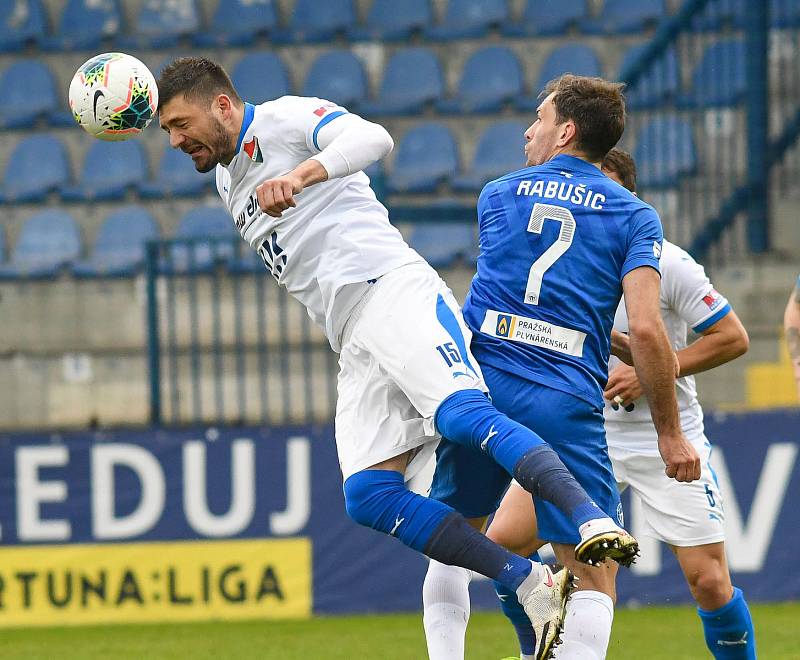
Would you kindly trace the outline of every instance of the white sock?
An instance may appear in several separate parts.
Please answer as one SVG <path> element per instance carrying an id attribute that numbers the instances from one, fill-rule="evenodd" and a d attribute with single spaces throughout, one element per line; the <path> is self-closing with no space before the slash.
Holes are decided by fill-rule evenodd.
<path id="1" fill-rule="evenodd" d="M 470 612 L 469 586 L 472 576 L 472 571 L 459 567 L 446 565 L 431 559 L 423 586 L 423 599 L 424 613 L 423 620 L 429 656 L 429 660 L 464 660 L 464 639 Z"/>
<path id="2" fill-rule="evenodd" d="M 571 597 L 567 604 L 562 644 L 557 647 L 554 657 L 560 660 L 605 660 L 610 637 L 614 610 L 613 600 L 601 591 L 576 591 Z"/>
<path id="3" fill-rule="evenodd" d="M 532 568 L 531 572 L 516 589 L 516 593 L 519 601 L 522 603 L 527 595 L 534 589 L 540 585 L 547 575 L 543 564 L 531 560 Z"/>

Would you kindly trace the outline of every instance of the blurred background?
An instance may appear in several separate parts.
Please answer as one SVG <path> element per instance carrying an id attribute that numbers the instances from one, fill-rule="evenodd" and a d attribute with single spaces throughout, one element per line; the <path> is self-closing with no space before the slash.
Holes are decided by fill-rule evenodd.
<path id="1" fill-rule="evenodd" d="M 0 610 L 0 625 L 169 617 L 304 616 L 308 613 L 416 609 L 424 564 L 391 540 L 357 528 L 344 517 L 332 433 L 337 359 L 303 310 L 272 282 L 259 259 L 240 241 L 208 175 L 197 175 L 187 157 L 171 150 L 155 122 L 140 138 L 123 143 L 95 142 L 74 125 L 65 97 L 76 67 L 98 52 L 121 50 L 142 59 L 156 75 L 176 56 L 201 53 L 223 63 L 244 99 L 256 103 L 288 94 L 325 97 L 386 126 L 396 142 L 393 154 L 368 170 L 374 186 L 407 240 L 440 271 L 462 302 L 472 276 L 477 247 L 474 204 L 484 182 L 523 165 L 523 132 L 534 119 L 538 94 L 548 80 L 568 71 L 628 82 L 628 124 L 622 144 L 638 161 L 640 195 L 659 210 L 667 238 L 692 252 L 733 305 L 751 335 L 748 355 L 696 378 L 724 478 L 729 481 L 729 546 L 735 578 L 755 600 L 798 599 L 800 580 L 761 569 L 789 564 L 800 537 L 797 514 L 783 505 L 799 495 L 797 392 L 781 335 L 782 313 L 800 267 L 800 3 L 794 0 L 40 0 L 0 0 L 0 452 L 0 526 L 9 568 L 37 563 L 29 580 L 0 574 L 0 593 L 22 605 Z M 689 599 L 673 561 L 655 545 L 621 586 L 622 602 L 675 602 Z M 233 552 L 225 543 L 242 543 L 255 565 L 241 569 L 249 609 L 235 608 L 237 589 L 218 586 L 219 608 L 208 590 Z M 50 551 L 34 561 L 33 545 L 91 543 L 94 552 L 77 561 Z M 157 563 L 196 557 L 180 543 L 197 543 L 197 571 L 181 576 Z M 141 565 L 146 575 L 124 573 L 129 550 L 157 544 Z M 266 552 L 285 597 L 263 590 Z M 360 581 L 348 566 L 354 556 L 374 570 L 375 581 Z M 478 585 L 477 605 L 491 605 L 490 590 Z M 80 566 L 97 566 L 97 574 L 80 573 Z"/>

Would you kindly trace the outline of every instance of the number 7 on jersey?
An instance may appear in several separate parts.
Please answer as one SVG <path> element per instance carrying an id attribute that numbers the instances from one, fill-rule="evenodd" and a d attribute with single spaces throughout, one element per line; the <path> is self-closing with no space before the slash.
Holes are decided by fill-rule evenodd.
<path id="1" fill-rule="evenodd" d="M 533 207 L 528 224 L 527 231 L 538 234 L 542 232 L 545 220 L 553 220 L 561 223 L 557 240 L 531 265 L 525 293 L 524 302 L 531 305 L 538 305 L 544 274 L 569 248 L 574 238 L 576 223 L 571 211 L 567 208 L 555 205 L 543 203 L 536 203 Z"/>

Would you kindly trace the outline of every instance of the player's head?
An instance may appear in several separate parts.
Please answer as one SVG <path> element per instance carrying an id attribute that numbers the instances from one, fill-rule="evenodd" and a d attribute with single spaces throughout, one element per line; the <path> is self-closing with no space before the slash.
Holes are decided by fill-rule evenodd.
<path id="1" fill-rule="evenodd" d="M 612 148 L 602 161 L 601 169 L 607 176 L 621 185 L 636 195 L 636 185 L 637 175 L 635 162 L 629 153 L 619 148 Z"/>
<path id="2" fill-rule="evenodd" d="M 525 132 L 527 165 L 539 165 L 560 154 L 574 155 L 595 163 L 600 163 L 609 150 L 619 141 L 625 127 L 625 103 L 622 91 L 625 85 L 597 78 L 566 74 L 549 82 L 540 96 L 543 100 L 537 111 L 537 119 Z"/>
<path id="3" fill-rule="evenodd" d="M 186 57 L 177 59 L 164 69 L 158 81 L 159 99 L 159 118 L 161 127 L 169 133 L 171 146 L 182 150 L 190 155 L 197 170 L 201 172 L 208 172 L 221 162 L 228 163 L 234 155 L 241 123 L 243 104 L 228 75 L 220 65 L 204 57 Z"/>

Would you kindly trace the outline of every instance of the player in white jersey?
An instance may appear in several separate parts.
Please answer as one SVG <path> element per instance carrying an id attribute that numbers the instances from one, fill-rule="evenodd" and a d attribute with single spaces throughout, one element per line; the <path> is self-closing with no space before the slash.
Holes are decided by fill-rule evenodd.
<path id="1" fill-rule="evenodd" d="M 441 434 L 456 442 L 486 453 L 540 497 L 551 501 L 570 516 L 583 541 L 603 558 L 612 553 L 614 540 L 630 537 L 596 506 L 541 437 L 501 414 L 490 404 L 480 370 L 469 350 L 470 334 L 450 290 L 421 257 L 404 243 L 361 170 L 390 152 L 393 143 L 386 130 L 322 99 L 285 97 L 255 106 L 242 101 L 222 67 L 206 58 L 181 58 L 165 68 L 159 80 L 160 125 L 169 135 L 171 145 L 188 153 L 199 171 L 217 170 L 217 188 L 244 239 L 260 253 L 275 279 L 306 306 L 311 317 L 324 328 L 332 348 L 341 354 L 335 430 L 347 511 L 356 522 L 399 538 L 403 543 L 443 563 L 475 570 L 507 585 L 519 596 L 536 629 L 556 640 L 570 586 L 568 570 L 553 576 L 548 568 L 518 556 L 489 541 L 449 506 L 410 492 L 404 486 L 435 449 Z"/>
<path id="2" fill-rule="evenodd" d="M 724 550 L 723 501 L 710 459 L 712 447 L 704 435 L 703 416 L 692 375 L 719 366 L 745 353 L 748 347 L 748 335 L 726 299 L 714 289 L 701 266 L 681 248 L 665 240 L 660 262 L 662 278 L 660 300 L 661 314 L 677 359 L 676 392 L 683 433 L 701 456 L 702 468 L 700 480 L 682 484 L 666 476 L 656 441 L 657 436 L 646 400 L 633 367 L 612 356 L 609 362 L 609 378 L 604 393 L 607 404 L 604 410 L 607 444 L 619 489 L 629 488 L 641 502 L 648 534 L 668 544 L 675 553 L 698 608 L 708 647 L 715 659 L 755 659 L 755 638 L 749 610 L 740 589 L 732 587 Z M 517 486 L 510 488 L 488 533 L 491 538 L 522 554 L 532 553 L 542 545 L 535 537 L 535 520 L 530 496 Z M 608 176 L 635 193 L 636 185 L 635 165 L 629 154 L 616 148 L 606 157 L 602 169 Z M 630 360 L 624 345 L 628 326 L 623 299 L 615 315 L 615 353 Z M 502 606 L 514 623 L 522 641 L 525 630 L 506 599 Z M 687 345 L 688 329 L 702 336 Z M 584 621 L 579 626 L 591 632 L 592 621 Z"/>

